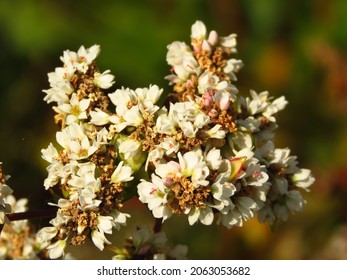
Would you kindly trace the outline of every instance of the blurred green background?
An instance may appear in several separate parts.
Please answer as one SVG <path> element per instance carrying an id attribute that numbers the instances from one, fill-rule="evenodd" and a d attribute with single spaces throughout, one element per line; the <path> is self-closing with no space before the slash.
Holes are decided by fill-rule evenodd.
<path id="1" fill-rule="evenodd" d="M 347 259 L 347 54 L 347 0 L 301 0 L 291 1 L 269 0 L 243 0 L 239 1 L 215 0 L 196 0 L 88 1 L 0 0 L 0 62 L 1 67 L 0 84 L 0 159 L 4 164 L 4 172 L 12 176 L 9 182 L 17 197 L 28 197 L 30 209 L 44 209 L 50 198 L 42 185 L 47 164 L 41 159 L 40 150 L 54 140 L 56 130 L 50 105 L 44 103 L 42 89 L 48 89 L 47 73 L 61 65 L 59 57 L 65 49 L 76 50 L 82 45 L 100 44 L 102 50 L 97 62 L 101 70 L 109 69 L 116 77 L 116 86 L 141 87 L 156 83 L 168 93 L 170 89 L 163 77 L 170 72 L 165 60 L 168 43 L 176 40 L 189 42 L 190 27 L 198 19 L 203 21 L 209 30 L 215 29 L 221 35 L 238 33 L 238 57 L 244 61 L 245 67 L 241 70 L 237 84 L 241 94 L 248 94 L 250 88 L 257 91 L 268 90 L 274 96 L 285 95 L 290 105 L 279 115 L 276 145 L 281 148 L 289 147 L 298 158 L 301 167 L 311 168 L 316 179 L 310 193 L 303 194 L 307 202 L 304 212 L 295 215 L 273 232 L 256 220 L 247 222 L 243 227 L 229 230 L 216 226 L 189 226 L 186 217 L 175 217 L 165 222 L 164 229 L 172 242 L 189 245 L 189 259 Z M 123 244 L 123 236 L 127 235 L 136 223 L 152 222 L 149 211 L 134 200 L 123 209 L 130 212 L 133 217 L 129 227 L 114 235 L 113 240 L 118 246 Z M 84 252 L 79 248 L 72 250 L 78 259 L 110 258 L 109 253 L 98 252 L 86 244 Z M 45 226 L 46 220 L 37 221 L 35 226 Z"/>

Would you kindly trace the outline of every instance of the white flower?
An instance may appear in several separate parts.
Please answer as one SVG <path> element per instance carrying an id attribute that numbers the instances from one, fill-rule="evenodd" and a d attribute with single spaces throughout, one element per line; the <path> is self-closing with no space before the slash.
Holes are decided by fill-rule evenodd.
<path id="1" fill-rule="evenodd" d="M 117 210 L 113 210 L 110 215 L 113 219 L 112 223 L 113 227 L 119 230 L 121 226 L 126 226 L 127 224 L 126 222 L 130 215 L 126 213 L 122 213 Z"/>
<path id="2" fill-rule="evenodd" d="M 140 201 L 148 204 L 148 208 L 152 211 L 154 218 L 163 218 L 163 221 L 170 217 L 172 215 L 171 211 L 167 205 L 167 197 L 169 190 L 165 185 L 163 181 L 157 175 L 153 174 L 151 178 L 152 182 L 148 182 L 142 179 L 141 182 L 137 187 Z"/>
<path id="3" fill-rule="evenodd" d="M 91 234 L 92 240 L 95 246 L 101 251 L 104 249 L 104 244 L 111 244 L 111 242 L 107 240 L 103 232 L 101 232 L 97 230 L 93 230 Z"/>
<path id="4" fill-rule="evenodd" d="M 226 66 L 223 69 L 224 72 L 228 74 L 232 81 L 236 81 L 237 79 L 235 74 L 233 73 L 237 73 L 243 66 L 243 62 L 241 60 L 233 59 L 234 58 L 227 60 Z"/>
<path id="5" fill-rule="evenodd" d="M 220 139 L 224 139 L 226 135 L 226 131 L 225 131 L 221 129 L 223 127 L 219 124 L 217 124 L 210 129 L 205 131 L 205 132 L 209 137 L 210 138 Z"/>
<path id="6" fill-rule="evenodd" d="M 230 48 L 233 53 L 237 52 L 236 51 L 237 40 L 236 39 L 237 35 L 235 34 L 230 34 L 229 36 L 223 37 L 220 38 L 220 42 L 222 46 L 226 48 Z"/>
<path id="7" fill-rule="evenodd" d="M 141 145 L 141 143 L 135 140 L 131 139 L 127 139 L 125 140 L 119 144 L 118 148 L 120 153 L 124 156 L 124 159 L 127 159 L 138 156 L 137 155 L 137 154 L 142 152 Z"/>
<path id="8" fill-rule="evenodd" d="M 214 217 L 214 215 L 212 210 L 210 207 L 207 207 L 203 208 L 194 208 L 189 212 L 188 219 L 190 225 L 192 225 L 198 221 L 199 220 L 202 224 L 207 225 L 208 225 L 212 224 Z"/>
<path id="9" fill-rule="evenodd" d="M 302 188 L 306 190 L 307 190 L 308 187 L 314 183 L 315 179 L 312 177 L 311 172 L 310 170 L 306 169 L 299 169 L 301 170 L 297 172 L 292 175 L 291 178 L 292 181 L 295 186 Z"/>
<path id="10" fill-rule="evenodd" d="M 76 120 L 80 120 L 87 119 L 87 114 L 86 110 L 87 110 L 90 104 L 90 99 L 85 99 L 79 100 L 79 99 L 76 94 L 72 94 L 70 100 L 70 104 L 66 103 L 62 104 L 57 107 L 56 107 L 58 112 L 62 112 L 67 115 L 66 120 L 67 125 L 74 123 Z"/>
<path id="11" fill-rule="evenodd" d="M 95 111 L 90 111 L 91 121 L 91 123 L 96 124 L 94 125 L 102 126 L 109 123 L 110 122 L 110 118 L 111 116 L 105 112 L 98 108 L 95 108 Z"/>
<path id="12" fill-rule="evenodd" d="M 53 226 L 54 227 L 45 227 L 39 230 L 36 236 L 36 240 L 40 245 L 41 248 L 45 248 L 49 245 L 51 240 L 58 234 L 58 230 L 57 228 Z"/>
<path id="13" fill-rule="evenodd" d="M 77 194 L 79 201 L 80 209 L 84 211 L 89 210 L 96 209 L 100 205 L 101 201 L 96 199 L 96 194 L 93 187 L 92 186 L 88 186 L 86 187 L 78 190 L 78 196 Z M 73 201 L 75 196 L 71 195 L 70 198 L 71 201 Z M 84 231 L 83 230 L 82 228 L 80 232 Z"/>
<path id="14" fill-rule="evenodd" d="M 206 27 L 202 21 L 197 21 L 192 25 L 191 30 L 191 38 L 199 40 L 205 39 L 206 35 L 207 32 Z"/>
<path id="15" fill-rule="evenodd" d="M 276 120 L 274 116 L 273 115 L 282 110 L 283 110 L 288 103 L 284 96 L 283 96 L 276 99 L 271 103 L 270 103 L 264 111 L 263 114 L 266 117 L 272 122 L 275 122 Z"/>
<path id="16" fill-rule="evenodd" d="M 110 234 L 112 233 L 113 221 L 113 217 L 109 216 L 105 216 L 99 215 L 97 218 L 98 223 L 97 228 L 98 226 L 99 231 L 105 233 Z"/>
<path id="17" fill-rule="evenodd" d="M 168 51 L 166 57 L 168 64 L 173 66 L 180 65 L 186 69 L 188 70 L 192 70 L 198 67 L 198 64 L 196 60 L 190 47 L 185 43 L 176 41 L 167 46 Z"/>
<path id="18" fill-rule="evenodd" d="M 179 143 L 172 137 L 166 137 L 165 139 L 156 146 L 156 148 L 149 152 L 147 157 L 146 166 L 146 171 L 150 162 L 151 162 L 156 165 L 157 162 L 161 162 L 159 161 L 162 160 L 163 156 L 166 155 L 168 156 L 176 154 L 179 150 Z"/>
<path id="19" fill-rule="evenodd" d="M 94 84 L 98 87 L 103 89 L 107 89 L 111 87 L 114 83 L 114 75 L 110 74 L 110 70 L 107 70 L 102 73 L 96 72 L 94 75 Z"/>
<path id="20" fill-rule="evenodd" d="M 189 46 L 182 42 L 174 42 L 168 46 L 168 52 L 166 57 L 168 64 L 172 66 L 172 69 L 174 74 L 166 76 L 165 79 L 169 80 L 170 84 L 182 82 L 188 82 L 191 74 L 194 73 L 198 74 L 200 70 L 198 66 L 198 63 L 195 58 Z"/>
<path id="21" fill-rule="evenodd" d="M 207 91 L 212 90 L 217 90 L 217 91 L 221 90 L 225 90 L 231 85 L 228 85 L 228 82 L 223 80 L 221 82 L 218 76 L 212 74 L 208 71 L 206 70 L 205 72 L 200 75 L 198 82 L 198 90 L 200 94 L 202 94 Z"/>
<path id="22" fill-rule="evenodd" d="M 149 101 L 153 106 L 158 101 L 163 91 L 163 89 L 161 89 L 156 85 L 150 85 L 149 88 L 138 88 L 135 90 L 138 100 L 143 101 L 146 105 L 146 101 Z"/>
<path id="23" fill-rule="evenodd" d="M 110 182 L 114 183 L 131 181 L 134 177 L 130 176 L 133 172 L 130 166 L 123 166 L 123 161 L 121 161 L 111 176 L 111 180 Z"/>
<path id="24" fill-rule="evenodd" d="M 286 174 L 294 173 L 298 171 L 297 163 L 297 157 L 295 156 L 290 156 L 290 150 L 287 148 L 283 149 L 275 149 L 272 155 L 273 159 L 269 162 L 271 163 L 283 167 Z"/>
<path id="25" fill-rule="evenodd" d="M 83 127 L 73 122 L 72 124 L 64 128 L 63 130 L 56 133 L 56 139 L 59 144 L 68 152 L 68 157 L 71 159 L 83 159 L 88 157 L 94 153 L 98 148 L 90 144 L 90 142 L 87 136 L 84 131 Z"/>
<path id="26" fill-rule="evenodd" d="M 64 256 L 64 250 L 66 246 L 66 239 L 62 240 L 59 240 L 52 244 L 47 247 L 50 259 L 56 259 L 62 256 Z"/>
<path id="27" fill-rule="evenodd" d="M 185 153 L 182 157 L 181 153 L 178 153 L 178 156 L 180 168 L 180 173 L 186 177 L 190 177 L 193 184 L 197 187 L 201 185 L 201 186 L 205 186 L 209 183 L 206 179 L 206 178 L 209 174 L 209 169 L 206 163 L 203 159 L 202 155 L 201 150 L 195 150 L 197 151 L 192 151 Z"/>
<path id="28" fill-rule="evenodd" d="M 85 47 L 81 46 L 77 52 L 78 53 L 68 50 L 67 50 L 63 52 L 63 56 L 60 57 L 61 61 L 64 63 L 64 67 L 71 67 L 74 69 L 83 73 L 86 73 L 89 67 L 89 66 L 95 59 L 98 55 L 100 51 L 100 47 L 97 45 L 93 45 L 92 47 L 85 49 Z"/>
<path id="29" fill-rule="evenodd" d="M 41 150 L 42 156 L 43 159 L 50 163 L 53 163 L 54 159 L 57 159 L 59 155 L 57 150 L 53 145 L 51 142 L 48 147 L 45 149 L 43 149 Z"/>

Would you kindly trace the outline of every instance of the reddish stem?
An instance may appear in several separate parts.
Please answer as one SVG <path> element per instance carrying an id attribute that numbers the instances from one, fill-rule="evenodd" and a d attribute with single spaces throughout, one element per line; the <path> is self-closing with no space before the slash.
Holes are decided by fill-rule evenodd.
<path id="1" fill-rule="evenodd" d="M 161 231 L 162 225 L 162 219 L 160 218 L 155 218 L 155 222 L 153 228 L 154 233 L 157 233 Z"/>
<path id="2" fill-rule="evenodd" d="M 40 210 L 23 212 L 6 214 L 7 218 L 11 221 L 24 220 L 34 219 L 41 218 L 48 218 L 56 216 L 57 210 L 56 208 L 52 208 L 50 209 Z"/>

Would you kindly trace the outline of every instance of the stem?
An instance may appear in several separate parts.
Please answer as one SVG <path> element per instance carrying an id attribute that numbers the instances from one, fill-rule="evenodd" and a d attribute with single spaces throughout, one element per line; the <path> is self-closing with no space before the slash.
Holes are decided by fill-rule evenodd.
<path id="1" fill-rule="evenodd" d="M 161 231 L 162 225 L 162 218 L 155 218 L 155 223 L 153 227 L 153 229 L 154 233 L 157 233 Z"/>
<path id="2" fill-rule="evenodd" d="M 57 211 L 56 207 L 51 209 L 39 210 L 35 211 L 31 211 L 14 213 L 6 214 L 7 218 L 11 221 L 35 219 L 42 218 L 48 218 L 53 217 L 56 215 Z"/>

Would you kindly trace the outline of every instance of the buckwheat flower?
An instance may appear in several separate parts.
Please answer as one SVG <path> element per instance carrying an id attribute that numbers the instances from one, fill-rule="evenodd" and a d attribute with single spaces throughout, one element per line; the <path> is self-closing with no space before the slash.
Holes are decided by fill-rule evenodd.
<path id="1" fill-rule="evenodd" d="M 120 143 L 118 147 L 120 155 L 121 153 L 124 157 L 124 159 L 128 159 L 134 157 L 139 153 L 141 153 L 141 143 L 135 140 L 131 139 L 127 139 L 121 142 Z"/>
<path id="2" fill-rule="evenodd" d="M 169 115 L 162 114 L 160 115 L 159 115 L 156 121 L 156 127 L 158 132 L 164 134 L 169 135 L 173 135 L 176 130 L 176 127 L 177 123 L 173 117 Z"/>
<path id="3" fill-rule="evenodd" d="M 91 234 L 92 242 L 93 240 L 94 245 L 101 251 L 103 250 L 105 245 L 103 244 L 107 244 L 107 245 L 111 244 L 111 242 L 107 240 L 103 232 L 102 231 L 94 230 L 93 230 Z"/>
<path id="4" fill-rule="evenodd" d="M 218 124 L 209 129 L 204 132 L 210 137 L 208 138 L 224 139 L 226 135 L 226 131 L 222 130 L 222 126 Z"/>
<path id="5" fill-rule="evenodd" d="M 205 39 L 207 32 L 205 24 L 201 21 L 197 21 L 192 25 L 191 30 L 191 38 L 194 39 L 200 40 Z"/>
<path id="6" fill-rule="evenodd" d="M 102 73 L 97 72 L 95 73 L 94 74 L 94 84 L 98 87 L 103 89 L 107 89 L 109 88 L 115 83 L 114 78 L 115 78 L 114 75 L 110 74 L 110 70 L 107 70 Z"/>
<path id="7" fill-rule="evenodd" d="M 201 150 L 195 150 L 197 151 L 192 151 L 185 153 L 182 157 L 182 153 L 178 153 L 178 156 L 180 168 L 180 173 L 185 176 L 191 178 L 192 182 L 195 186 L 201 186 L 199 185 L 205 186 L 209 183 L 206 179 L 206 178 L 209 174 L 209 170 L 206 163 L 203 159 L 202 155 Z"/>
<path id="8" fill-rule="evenodd" d="M 112 221 L 112 225 L 115 229 L 119 230 L 121 226 L 126 226 L 127 224 L 127 219 L 131 217 L 129 214 L 120 212 L 121 211 L 116 210 L 112 210 L 110 214 L 110 215 L 113 219 Z"/>
<path id="9" fill-rule="evenodd" d="M 52 244 L 47 247 L 47 249 L 49 254 L 49 258 L 52 259 L 56 259 L 61 257 L 64 256 L 65 253 L 64 250 L 67 244 L 66 243 L 66 239 L 62 240 L 59 240 Z"/>
<path id="10" fill-rule="evenodd" d="M 61 180 L 61 171 L 64 166 L 60 161 L 55 160 L 45 169 L 48 171 L 48 175 L 46 179 L 45 177 L 44 183 L 44 186 L 46 190 L 55 185 Z"/>
<path id="11" fill-rule="evenodd" d="M 282 110 L 283 110 L 288 103 L 284 96 L 280 97 L 271 102 L 266 108 L 263 113 L 264 116 L 268 118 L 271 122 L 275 122 L 276 120 L 274 116 L 273 115 Z"/>
<path id="12" fill-rule="evenodd" d="M 51 88 L 47 90 L 42 90 L 46 95 L 43 100 L 48 103 L 55 102 L 59 105 L 68 102 L 70 95 L 74 92 L 74 88 L 70 82 L 75 70 L 71 67 L 57 67 L 54 72 L 48 73 L 48 78 Z"/>
<path id="13" fill-rule="evenodd" d="M 249 113 L 252 115 L 259 114 L 257 113 L 262 113 L 269 104 L 268 101 L 268 92 L 266 91 L 262 92 L 258 94 L 255 91 L 251 90 L 250 92 L 252 99 L 246 98 L 247 105 Z"/>
<path id="14" fill-rule="evenodd" d="M 137 96 L 135 92 L 136 91 L 130 90 L 132 89 L 122 87 L 121 89 L 117 89 L 114 93 L 108 94 L 108 96 L 113 104 L 116 106 L 116 111 L 118 115 L 120 115 L 124 114 L 124 112 L 128 110 L 128 106 L 131 107 L 136 104 L 137 104 Z"/>
<path id="15" fill-rule="evenodd" d="M 299 171 L 294 173 L 291 177 L 291 180 L 295 186 L 308 190 L 307 188 L 313 184 L 315 180 L 312 176 L 311 173 L 311 171 L 307 169 L 300 169 Z"/>
<path id="16" fill-rule="evenodd" d="M 270 164 L 276 165 L 276 168 L 282 168 L 282 172 L 286 174 L 297 172 L 298 170 L 297 164 L 298 164 L 296 156 L 291 156 L 290 153 L 290 149 L 286 148 L 284 149 L 280 149 L 278 148 L 273 151 L 272 157 L 273 157 L 271 161 L 270 160 Z"/>
<path id="17" fill-rule="evenodd" d="M 60 57 L 61 61 L 63 62 L 65 67 L 69 67 L 70 65 L 75 69 L 83 73 L 86 73 L 90 64 L 93 62 L 98 55 L 100 51 L 100 47 L 98 45 L 94 45 L 91 47 L 86 49 L 84 46 L 81 46 L 77 52 L 78 53 L 68 50 L 67 50 L 63 52 L 63 56 Z"/>
<path id="18" fill-rule="evenodd" d="M 169 156 L 171 156 L 175 154 L 179 151 L 180 146 L 178 142 L 176 141 L 174 137 L 165 137 L 163 141 L 158 144 L 155 148 L 148 153 L 147 159 L 145 167 L 147 171 L 147 169 L 150 162 L 154 164 L 155 165 L 161 161 L 164 155 Z"/>
<path id="19" fill-rule="evenodd" d="M 44 98 L 44 102 L 45 100 L 48 104 L 54 102 L 55 102 L 58 104 L 63 104 L 67 102 L 68 102 L 69 99 L 66 93 L 67 90 L 70 93 L 72 93 L 74 88 L 66 90 L 59 88 L 49 88 L 51 89 L 43 90 L 43 92 L 47 94 L 46 95 Z M 65 86 L 64 84 L 64 88 L 65 87 L 71 86 L 69 82 L 66 82 L 67 85 Z"/>
<path id="20" fill-rule="evenodd" d="M 151 178 L 151 182 L 148 182 L 142 179 L 140 183 L 137 187 L 140 201 L 148 204 L 148 208 L 152 211 L 154 218 L 163 218 L 163 221 L 169 218 L 172 214 L 172 213 L 167 204 L 168 199 L 169 189 L 165 185 L 163 181 L 158 175 L 152 174 Z"/>
<path id="21" fill-rule="evenodd" d="M 127 137 L 126 135 L 118 135 L 118 137 L 116 141 L 116 145 L 118 149 L 118 152 L 120 157 L 127 165 L 131 167 L 133 171 L 137 171 L 142 165 L 146 160 L 147 154 L 147 153 L 143 151 L 142 147 L 141 142 L 138 141 Z"/>
<path id="22" fill-rule="evenodd" d="M 56 133 L 56 139 L 59 144 L 68 152 L 68 157 L 71 159 L 83 159 L 88 157 L 94 153 L 98 148 L 92 145 L 84 131 L 83 127 L 77 124 L 73 123 L 62 130 Z"/>
<path id="23" fill-rule="evenodd" d="M 254 141 L 253 136 L 249 133 L 245 132 L 235 131 L 237 132 L 229 133 L 227 137 L 228 143 L 228 144 L 232 150 L 236 153 L 241 150 L 243 149 L 247 149 L 252 150 L 254 146 Z M 257 149 L 255 152 L 256 153 Z"/>
<path id="24" fill-rule="evenodd" d="M 229 74 L 231 81 L 237 81 L 237 77 L 236 77 L 235 73 L 238 73 L 239 71 L 243 66 L 243 62 L 240 60 L 232 58 L 227 60 L 226 65 L 223 69 L 224 73 Z"/>
<path id="25" fill-rule="evenodd" d="M 163 89 L 161 89 L 156 85 L 150 85 L 149 88 L 139 88 L 135 89 L 135 93 L 136 93 L 138 99 L 142 101 L 144 104 L 148 104 L 153 105 L 158 101 L 161 96 Z M 145 102 L 148 101 L 149 103 Z"/>
<path id="26" fill-rule="evenodd" d="M 194 61 L 197 68 L 197 63 L 190 48 L 186 43 L 177 41 L 172 43 L 167 46 L 168 52 L 167 51 L 166 59 L 169 65 L 180 65 L 182 64 L 184 59 L 187 59 L 188 56 L 194 64 Z"/>
<path id="27" fill-rule="evenodd" d="M 105 216 L 99 215 L 97 219 L 98 223 L 97 228 L 98 226 L 99 231 L 104 233 L 111 234 L 112 232 L 113 225 L 112 222 L 113 218 L 110 216 Z"/>
<path id="28" fill-rule="evenodd" d="M 130 166 L 123 166 L 124 162 L 122 160 L 118 165 L 114 172 L 112 173 L 110 182 L 115 183 L 131 181 L 134 177 L 130 176 L 133 172 Z"/>
<path id="29" fill-rule="evenodd" d="M 79 194 L 78 192 L 79 208 L 83 211 L 97 209 L 101 202 L 102 201 L 95 198 L 97 197 L 94 189 L 93 186 L 88 186 L 86 187 L 78 190 Z M 72 194 L 70 198 L 72 201 L 74 197 Z M 79 231 L 81 232 L 84 230 L 83 229 Z"/>
<path id="30" fill-rule="evenodd" d="M 58 233 L 58 229 L 54 226 L 52 227 L 44 227 L 39 230 L 36 235 L 36 240 L 38 244 L 39 244 L 41 249 L 47 248 L 49 245 L 51 241 Z"/>
<path id="31" fill-rule="evenodd" d="M 207 207 L 203 208 L 194 208 L 189 211 L 188 218 L 189 224 L 192 225 L 196 223 L 199 220 L 202 224 L 207 225 L 211 225 L 213 221 L 214 217 L 214 215 L 212 210 L 210 207 Z"/>
<path id="32" fill-rule="evenodd" d="M 235 34 L 230 34 L 229 36 L 221 37 L 220 38 L 220 42 L 223 47 L 226 48 L 230 49 L 232 53 L 235 53 L 236 51 L 237 39 L 236 41 L 237 35 Z"/>
<path id="33" fill-rule="evenodd" d="M 225 81 L 220 81 L 219 77 L 210 73 L 209 71 L 206 71 L 200 75 L 198 83 L 198 90 L 200 94 L 210 90 L 216 90 L 216 91 L 229 89 L 228 88 L 232 85 Z M 232 88 L 236 91 L 238 90 L 234 88 Z"/>
<path id="34" fill-rule="evenodd" d="M 91 121 L 90 119 L 91 123 L 92 123 L 98 126 L 102 126 L 108 124 L 110 121 L 111 116 L 107 113 L 98 108 L 95 108 L 95 111 L 90 111 Z"/>
<path id="35" fill-rule="evenodd" d="M 89 99 L 85 99 L 79 100 L 79 99 L 76 94 L 72 94 L 70 98 L 70 103 L 65 103 L 55 107 L 57 112 L 62 112 L 65 116 L 66 114 L 66 124 L 69 125 L 73 123 L 78 120 L 82 120 L 87 119 L 87 114 L 86 110 L 87 110 L 90 104 L 91 100 Z"/>

